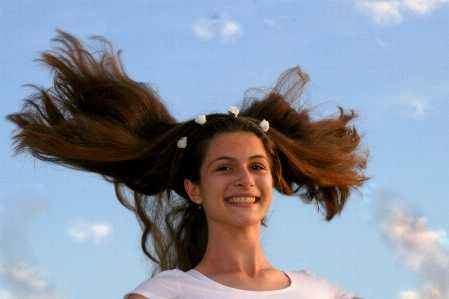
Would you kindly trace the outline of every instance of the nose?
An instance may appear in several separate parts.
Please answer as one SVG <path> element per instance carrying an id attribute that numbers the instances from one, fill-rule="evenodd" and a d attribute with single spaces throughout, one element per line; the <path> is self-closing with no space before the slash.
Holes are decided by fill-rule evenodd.
<path id="1" fill-rule="evenodd" d="M 247 188 L 254 186 L 254 180 L 253 176 L 249 170 L 247 169 L 242 169 L 238 171 L 237 176 L 235 182 L 236 186 L 241 186 Z"/>

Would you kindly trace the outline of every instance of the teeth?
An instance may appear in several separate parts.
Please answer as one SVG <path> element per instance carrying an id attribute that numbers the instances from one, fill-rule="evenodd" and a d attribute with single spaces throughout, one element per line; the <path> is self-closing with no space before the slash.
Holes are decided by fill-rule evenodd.
<path id="1" fill-rule="evenodd" d="M 256 199 L 255 197 L 232 197 L 234 198 L 229 198 L 228 201 L 230 203 L 240 203 L 238 204 L 247 203 L 253 203 L 257 200 Z"/>

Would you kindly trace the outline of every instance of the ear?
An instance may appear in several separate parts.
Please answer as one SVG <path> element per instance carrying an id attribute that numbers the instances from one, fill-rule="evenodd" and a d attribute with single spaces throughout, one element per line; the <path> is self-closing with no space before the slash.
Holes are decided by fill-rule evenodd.
<path id="1" fill-rule="evenodd" d="M 184 187 L 190 199 L 191 200 L 197 204 L 201 204 L 202 202 L 200 194 L 199 185 L 194 183 L 188 179 L 184 179 Z"/>

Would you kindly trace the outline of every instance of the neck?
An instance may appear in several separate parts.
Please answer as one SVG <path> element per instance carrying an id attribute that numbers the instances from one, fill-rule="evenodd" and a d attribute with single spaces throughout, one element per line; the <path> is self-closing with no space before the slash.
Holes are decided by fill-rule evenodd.
<path id="1" fill-rule="evenodd" d="M 209 232 L 207 248 L 203 259 L 195 269 L 203 273 L 215 273 L 234 272 L 243 273 L 249 276 L 255 275 L 262 269 L 273 268 L 265 258 L 260 241 L 260 224 L 243 228 L 234 228 L 219 226 L 209 225 Z"/>

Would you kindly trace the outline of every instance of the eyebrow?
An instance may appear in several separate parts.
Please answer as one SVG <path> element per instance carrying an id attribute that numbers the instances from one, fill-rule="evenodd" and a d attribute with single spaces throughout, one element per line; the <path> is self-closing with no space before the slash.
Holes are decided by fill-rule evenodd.
<path id="1" fill-rule="evenodd" d="M 237 160 L 237 159 L 232 157 L 226 156 L 222 156 L 215 159 L 208 164 L 207 168 L 210 168 L 211 165 L 218 161 L 223 160 Z M 250 156 L 248 160 L 252 160 L 261 158 L 266 160 L 269 161 L 267 157 L 263 155 L 253 155 L 255 156 Z"/>

